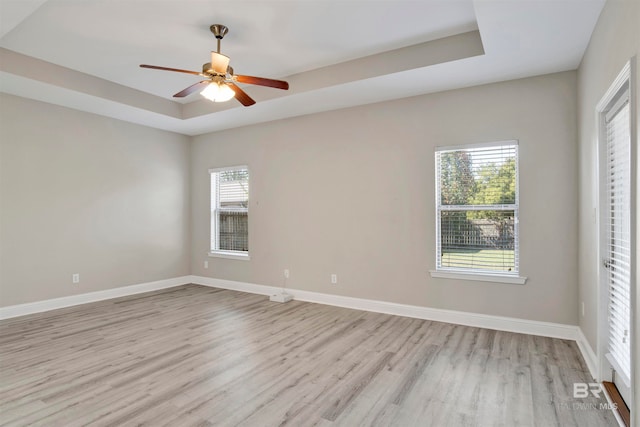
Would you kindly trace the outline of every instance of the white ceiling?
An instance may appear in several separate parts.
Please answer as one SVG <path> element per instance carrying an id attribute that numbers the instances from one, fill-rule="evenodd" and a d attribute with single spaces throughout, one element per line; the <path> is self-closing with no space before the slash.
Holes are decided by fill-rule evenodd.
<path id="1" fill-rule="evenodd" d="M 172 131 L 192 135 L 276 119 L 486 83 L 575 69 L 579 64 L 605 0 L 259 0 L 0 0 L 0 91 Z M 198 71 L 217 44 L 208 27 L 215 22 L 227 25 L 231 30 L 222 42 L 222 53 L 229 55 L 236 73 L 287 79 L 292 89 L 285 91 L 248 85 L 242 86 L 259 103 L 246 109 L 234 100 L 223 104 L 210 103 L 195 93 L 179 103 L 171 95 L 198 81 L 197 76 L 138 68 L 143 63 Z"/>

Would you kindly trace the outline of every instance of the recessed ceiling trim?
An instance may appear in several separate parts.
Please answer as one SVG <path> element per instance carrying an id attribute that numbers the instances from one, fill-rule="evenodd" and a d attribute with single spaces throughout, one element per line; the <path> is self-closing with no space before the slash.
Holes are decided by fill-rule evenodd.
<path id="1" fill-rule="evenodd" d="M 63 88 L 137 108 L 179 119 L 182 119 L 182 109 L 180 104 L 131 88 L 93 76 L 18 53 L 4 48 L 0 48 L 0 71 L 47 84 Z"/>
<path id="2" fill-rule="evenodd" d="M 258 102 L 289 97 L 298 94 L 383 76 L 479 56 L 484 54 L 484 49 L 479 31 L 476 30 L 460 34 L 388 51 L 294 75 L 285 78 L 289 83 L 289 92 L 271 91 L 252 87 L 252 97 Z M 205 102 L 183 104 L 183 118 L 188 119 L 212 113 L 212 106 Z M 228 104 L 215 108 L 216 112 L 237 108 L 234 104 Z"/>
<path id="3" fill-rule="evenodd" d="M 69 106 L 74 109 L 84 106 L 90 101 L 100 99 L 108 102 L 92 107 L 81 107 L 97 114 L 103 112 L 112 117 L 139 117 L 141 112 L 147 112 L 143 123 L 147 124 L 151 116 L 158 114 L 173 119 L 174 125 L 179 122 L 202 117 L 210 118 L 224 111 L 241 108 L 234 104 L 214 105 L 206 101 L 181 104 L 93 76 L 53 64 L 0 47 L 0 70 L 4 75 L 0 90 L 12 94 L 47 101 L 47 94 L 59 96 L 63 89 L 76 93 L 66 99 L 75 99 Z M 291 88 L 286 92 L 274 91 L 258 87 L 252 87 L 255 99 L 261 102 L 278 99 L 284 100 L 293 95 L 316 91 L 414 69 L 482 55 L 484 51 L 479 31 L 468 32 L 353 60 L 290 76 Z M 126 110 L 134 109 L 139 112 L 135 114 L 116 114 L 110 106 L 114 103 L 122 105 Z M 50 101 L 55 104 L 66 105 L 60 101 Z M 34 89 L 39 82 L 40 93 Z M 140 123 L 139 119 L 128 119 Z M 256 115 L 242 112 L 251 117 Z M 30 89 L 29 80 L 34 86 Z M 21 77 L 16 79 L 9 76 Z"/>
<path id="4" fill-rule="evenodd" d="M 231 0 L 160 1 L 151 20 L 145 2 L 131 2 L 123 16 L 117 2 L 76 2 L 29 0 L 7 0 L 3 5 L 2 30 L 12 27 L 0 40 L 0 70 L 0 88 L 2 92 L 189 135 L 193 135 L 273 120 L 465 87 L 577 69 L 605 0 L 500 2 L 477 0 L 442 2 L 417 2 L 409 0 L 385 0 L 364 6 L 357 2 L 346 2 L 338 15 L 324 0 L 302 3 L 294 9 L 277 0 L 243 5 Z M 202 15 L 202 4 L 219 6 L 221 1 L 230 5 L 223 20 L 238 30 L 228 52 L 234 59 L 233 67 L 240 73 L 245 70 L 286 79 L 292 84 L 288 94 L 252 86 L 251 95 L 260 104 L 247 108 L 196 100 L 174 101 L 170 95 L 194 81 L 189 75 L 152 74 L 138 68 L 139 63 L 161 63 L 189 70 L 206 59 L 197 59 L 212 47 L 211 36 L 205 34 L 211 18 Z"/>

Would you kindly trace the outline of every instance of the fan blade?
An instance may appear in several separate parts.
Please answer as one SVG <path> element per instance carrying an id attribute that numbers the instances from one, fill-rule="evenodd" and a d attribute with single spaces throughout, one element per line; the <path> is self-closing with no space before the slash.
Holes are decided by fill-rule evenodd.
<path id="1" fill-rule="evenodd" d="M 175 97 L 185 97 L 198 90 L 207 86 L 210 82 L 209 80 L 204 80 L 190 86 L 172 96 Z"/>
<path id="2" fill-rule="evenodd" d="M 234 78 L 237 82 L 264 86 L 286 90 L 290 89 L 289 88 L 289 84 L 285 81 L 252 76 L 240 75 L 234 75 Z"/>
<path id="3" fill-rule="evenodd" d="M 201 75 L 201 73 L 199 72 L 187 70 L 171 68 L 158 66 L 143 64 L 141 64 L 140 67 L 145 68 L 161 70 L 177 72 L 192 74 L 197 75 Z"/>
<path id="4" fill-rule="evenodd" d="M 211 67 L 216 73 L 221 74 L 226 74 L 230 59 L 226 56 L 218 53 L 212 50 L 211 55 Z"/>
<path id="5" fill-rule="evenodd" d="M 252 105 L 256 103 L 250 96 L 239 87 L 233 83 L 229 82 L 225 83 L 235 92 L 235 98 L 246 107 Z"/>

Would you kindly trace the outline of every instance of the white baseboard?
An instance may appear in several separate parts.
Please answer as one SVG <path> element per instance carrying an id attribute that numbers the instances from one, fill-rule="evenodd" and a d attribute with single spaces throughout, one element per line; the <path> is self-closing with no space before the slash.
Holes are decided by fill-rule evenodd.
<path id="1" fill-rule="evenodd" d="M 193 275 L 188 277 L 191 283 L 205 286 L 244 292 L 263 295 L 270 295 L 282 291 L 281 287 L 253 284 L 252 283 L 242 282 Z M 287 288 L 287 293 L 292 293 L 291 289 Z"/>
<path id="2" fill-rule="evenodd" d="M 598 374 L 597 365 L 597 356 L 585 336 L 582 330 L 578 326 L 577 331 L 577 336 L 576 341 L 591 375 L 595 379 L 599 378 Z"/>
<path id="3" fill-rule="evenodd" d="M 287 292 L 293 295 L 295 300 L 389 314 L 422 319 L 497 330 L 578 341 L 578 326 L 481 314 L 417 306 L 328 294 L 286 288 Z M 281 291 L 282 288 L 199 276 L 191 276 L 191 283 L 212 287 L 228 289 L 257 294 L 268 295 Z"/>
<path id="4" fill-rule="evenodd" d="M 40 301 L 4 307 L 0 307 L 0 320 L 72 306 L 109 299 L 157 290 L 173 287 L 190 283 L 191 276 L 183 276 L 174 278 L 120 287 L 99 291 Z"/>

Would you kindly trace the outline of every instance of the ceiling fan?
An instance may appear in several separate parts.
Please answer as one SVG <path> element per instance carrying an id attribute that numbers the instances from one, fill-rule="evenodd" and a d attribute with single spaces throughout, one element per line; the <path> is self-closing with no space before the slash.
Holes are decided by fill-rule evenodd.
<path id="1" fill-rule="evenodd" d="M 202 76 L 206 79 L 192 85 L 177 93 L 172 97 L 183 98 L 201 89 L 201 95 L 214 102 L 225 102 L 234 97 L 244 106 L 251 106 L 256 102 L 235 83 L 244 83 L 288 90 L 289 86 L 286 81 L 243 75 L 236 75 L 229 65 L 230 58 L 220 53 L 220 47 L 221 41 L 228 32 L 228 28 L 220 24 L 210 25 L 210 30 L 217 39 L 217 51 L 211 53 L 211 62 L 203 64 L 201 72 L 165 67 L 143 64 L 139 66 L 145 68 L 185 73 Z"/>

